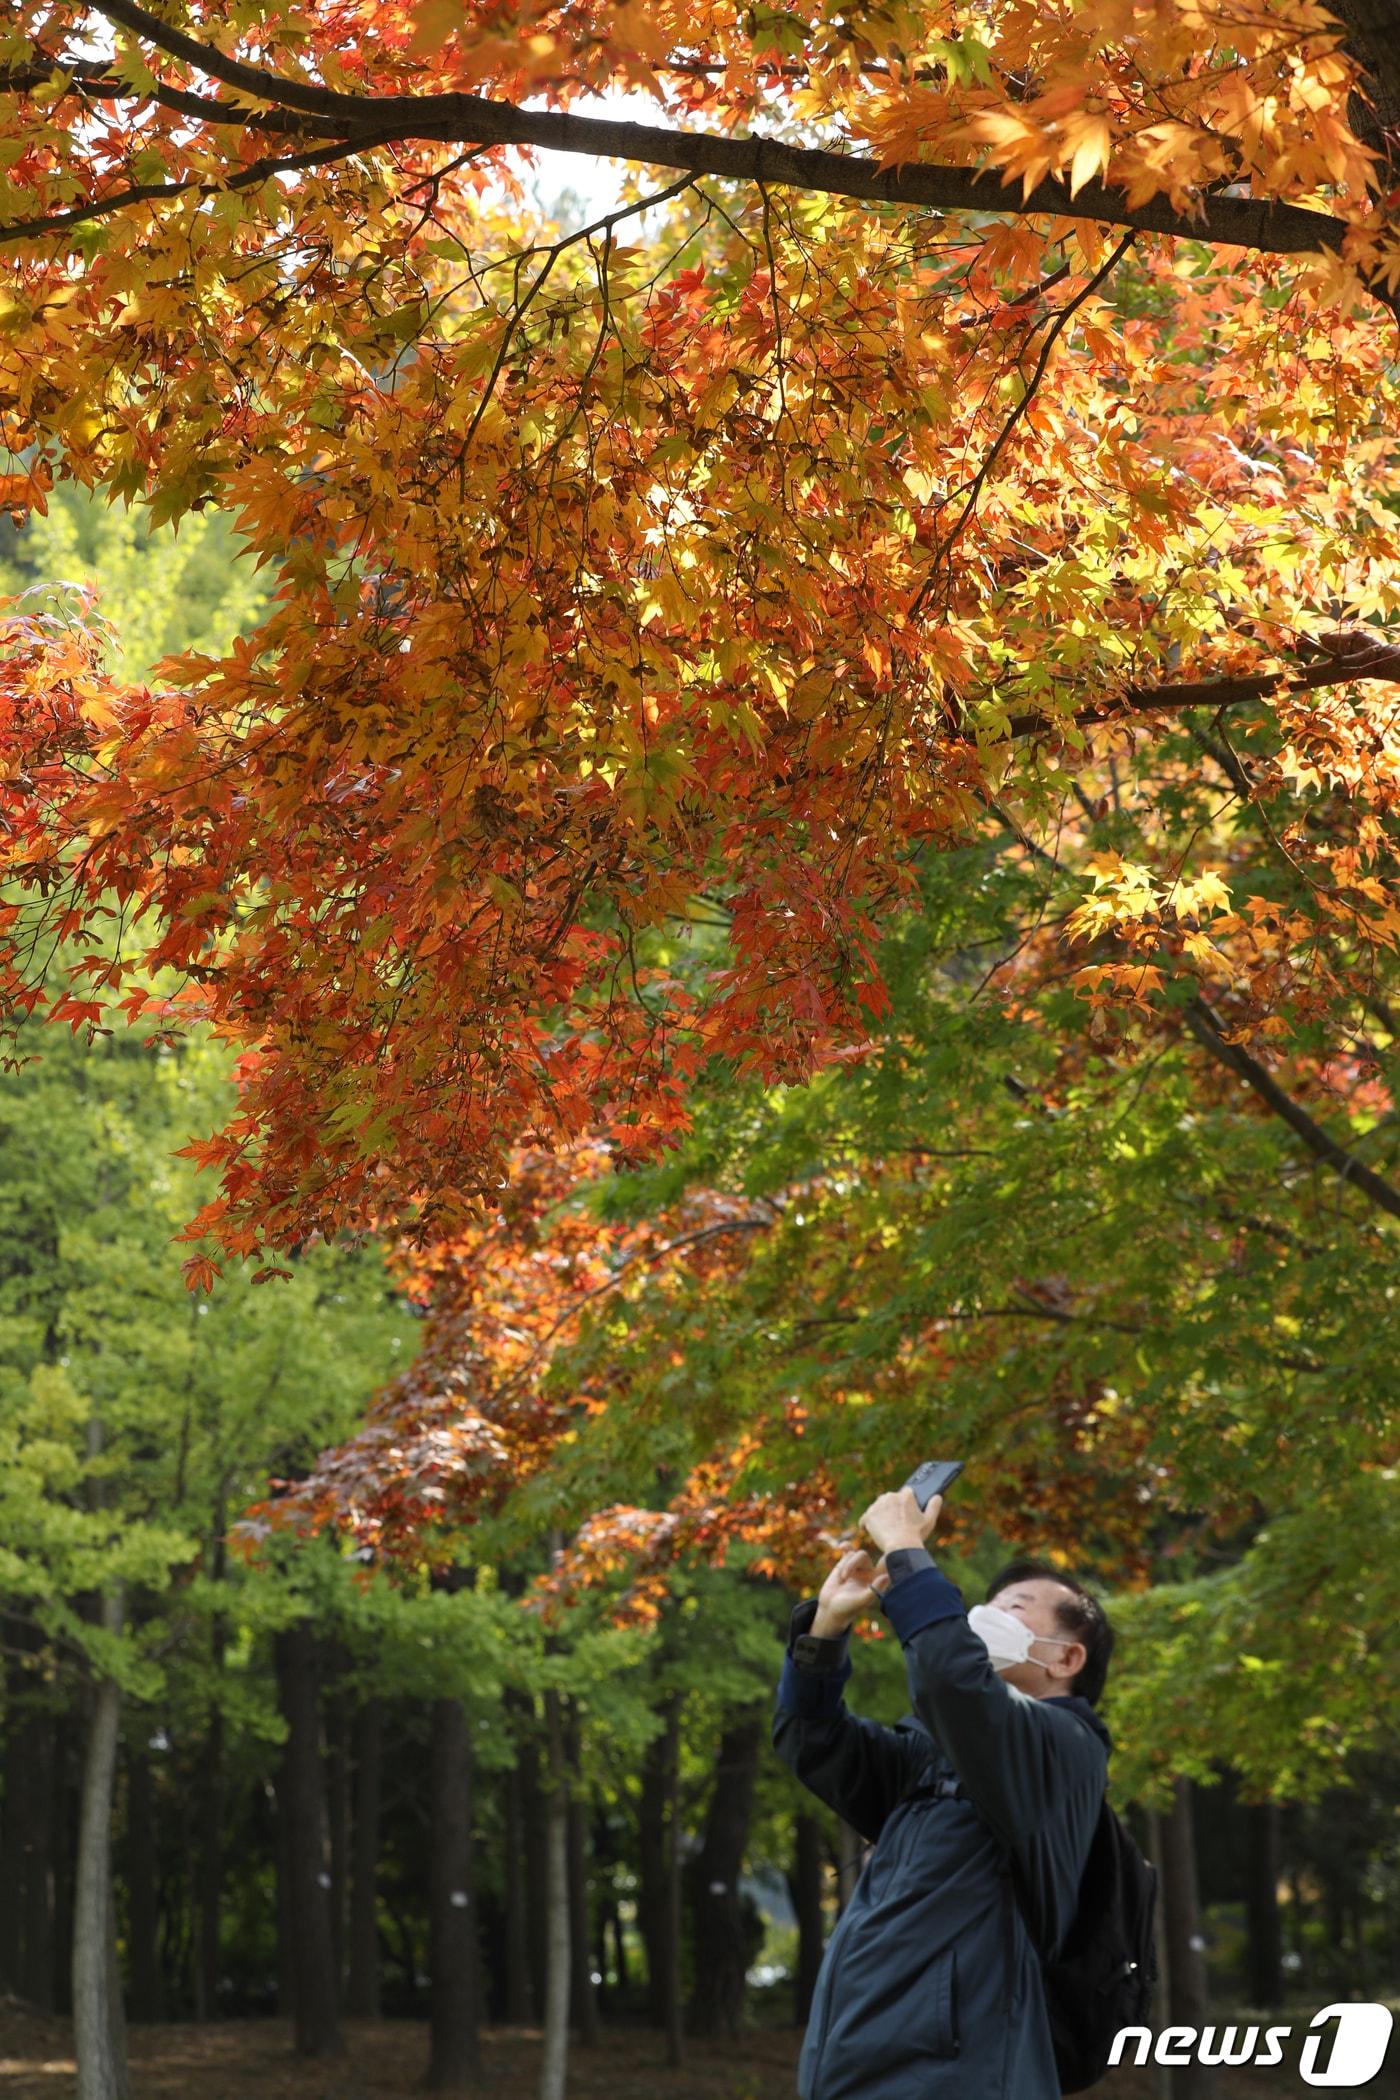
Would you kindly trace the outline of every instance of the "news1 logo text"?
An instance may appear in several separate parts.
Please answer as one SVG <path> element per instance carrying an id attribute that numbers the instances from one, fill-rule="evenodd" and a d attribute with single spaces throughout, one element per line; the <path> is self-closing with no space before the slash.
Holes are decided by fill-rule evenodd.
<path id="1" fill-rule="evenodd" d="M 1394 2023 L 1391 2009 L 1383 2004 L 1346 2002 L 1328 2005 L 1312 2017 L 1304 2037 L 1298 2067 L 1304 2083 L 1312 2087 L 1357 2090 L 1371 2083 L 1383 2070 Z M 1205 2027 L 1178 2025 L 1161 2028 L 1154 2037 L 1149 2027 L 1125 2026 L 1114 2038 L 1109 2057 L 1110 2066 L 1125 2062 L 1183 2067 L 1191 2064 L 1277 2066 L 1285 2061 L 1282 2045 L 1294 2032 L 1289 2025 Z"/>

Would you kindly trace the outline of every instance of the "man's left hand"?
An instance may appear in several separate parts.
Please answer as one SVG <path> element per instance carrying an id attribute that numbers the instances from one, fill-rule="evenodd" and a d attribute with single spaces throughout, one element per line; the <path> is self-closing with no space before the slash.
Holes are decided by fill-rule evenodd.
<path id="1" fill-rule="evenodd" d="M 932 1496 L 926 1510 L 922 1510 L 912 1489 L 906 1486 L 899 1490 L 883 1493 L 872 1502 L 860 1519 L 860 1527 L 883 1554 L 900 1548 L 927 1544 L 935 1531 L 941 1511 L 942 1496 Z"/>

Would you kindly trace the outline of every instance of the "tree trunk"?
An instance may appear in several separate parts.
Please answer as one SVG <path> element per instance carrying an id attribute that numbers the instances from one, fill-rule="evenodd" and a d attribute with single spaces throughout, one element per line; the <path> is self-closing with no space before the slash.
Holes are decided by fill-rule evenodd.
<path id="1" fill-rule="evenodd" d="M 546 1991 L 548 1913 L 547 1792 L 540 1779 L 539 1722 L 533 1701 L 518 1692 L 511 1692 L 512 1701 L 523 1702 L 517 1765 L 524 1839 L 525 1873 L 525 1928 L 532 2020 L 543 2025 Z"/>
<path id="2" fill-rule="evenodd" d="M 624 2001 L 630 1995 L 631 1976 L 623 1921 L 619 1907 L 614 1903 L 611 1910 L 611 1923 L 613 1939 L 613 1962 L 616 1976 L 619 1999 Z"/>
<path id="3" fill-rule="evenodd" d="M 752 1810 L 760 1740 L 760 1719 L 753 1715 L 734 1722 L 722 1736 L 701 1849 L 691 1869 L 695 1964 L 688 2023 L 691 2034 L 712 2039 L 738 2040 L 743 2034 L 748 1968 L 756 1952 L 754 1906 L 742 1896 L 740 1884 Z"/>
<path id="4" fill-rule="evenodd" d="M 221 1687 L 226 1651 L 226 1626 L 223 1614 L 214 1613 L 210 1626 L 210 1660 L 214 1686 L 196 1783 L 201 1815 L 196 1857 L 194 1976 L 195 2017 L 199 2021 L 210 2021 L 218 2016 L 218 1991 L 221 1968 L 221 1921 L 225 1792 L 224 1758 L 225 1736 Z M 225 1508 L 222 1489 L 215 1500 L 212 1519 L 211 1578 L 216 1582 L 224 1581 L 226 1571 Z"/>
<path id="5" fill-rule="evenodd" d="M 112 1888 L 112 1828 L 121 1703 L 120 1689 L 112 1679 L 102 1678 L 94 1685 L 84 1762 L 73 1922 L 72 1983 L 77 2100 L 130 2100 L 121 1984 L 116 1969 L 116 1940 Z M 119 1585 L 100 1599 L 100 1624 L 109 1635 L 120 1635 L 124 1603 Z M 89 1438 L 89 1452 L 102 1446 Z"/>
<path id="6" fill-rule="evenodd" d="M 383 1780 L 383 1706 L 377 1698 L 371 1698 L 358 1705 L 354 1721 L 354 1783 L 347 2009 L 352 2018 L 379 2019 L 381 2007 L 381 1981 L 377 1913 L 377 1888 Z"/>
<path id="7" fill-rule="evenodd" d="M 547 1904 L 547 1956 L 540 2100 L 563 2100 L 567 2070 L 569 2030 L 570 1944 L 567 1776 L 560 1694 L 551 1689 L 544 1692 L 548 1771 L 546 1814 Z"/>
<path id="8" fill-rule="evenodd" d="M 684 2061 L 680 1851 L 679 1768 L 681 1694 L 674 1690 L 664 1695 L 659 1708 L 664 1725 L 645 1747 L 638 1817 L 639 1866 L 638 1919 L 646 1958 L 648 2016 L 651 2024 L 662 2029 L 666 2037 L 667 2067 L 680 2068 Z"/>
<path id="9" fill-rule="evenodd" d="M 1383 154 L 1373 179 L 1382 193 L 1393 179 L 1393 157 L 1386 134 L 1400 124 L 1400 56 L 1396 50 L 1394 11 L 1389 0 L 1333 0 L 1328 11 L 1346 26 L 1345 48 L 1361 64 L 1366 76 L 1368 99 L 1354 92 L 1349 99 L 1348 120 L 1358 140 Z"/>
<path id="10" fill-rule="evenodd" d="M 502 1775 L 504 1868 L 504 2000 L 506 2025 L 518 2027 L 532 2024 L 534 2008 L 528 1950 L 528 1917 L 529 1889 L 523 1814 L 523 1791 L 518 1757 Z M 521 1741 L 518 1698 L 507 1697 L 507 1708 L 515 1716 L 516 1744 Z"/>
<path id="11" fill-rule="evenodd" d="M 72 2017 L 72 1954 L 75 1924 L 77 1863 L 79 1851 L 85 1753 L 85 1725 L 68 1714 L 54 1718 L 50 1734 L 51 1780 L 50 1784 L 52 1848 L 51 1859 L 53 1936 L 52 2004 L 59 2017 Z"/>
<path id="12" fill-rule="evenodd" d="M 431 1978 L 429 2091 L 469 2092 L 480 2079 L 479 2022 L 480 1971 L 471 1854 L 471 1746 L 465 1709 L 460 1699 L 446 1698 L 433 1702 L 430 1825 L 433 1836 L 430 1894 L 429 1970 Z"/>
<path id="13" fill-rule="evenodd" d="M 349 1875 L 350 1779 L 349 1717 L 347 1697 L 338 1683 L 323 1700 L 326 1745 L 325 1768 L 328 1832 L 328 1869 L 331 1879 L 329 1898 L 333 1966 L 337 1983 L 338 2001 L 343 2010 L 345 2000 L 346 1914 Z M 338 1642 L 334 1650 L 334 1669 L 337 1677 L 343 1674 L 344 1653 Z"/>
<path id="14" fill-rule="evenodd" d="M 1158 1898 L 1154 1914 L 1154 1944 L 1158 1973 L 1148 2017 L 1155 2031 L 1169 2023 L 1170 1987 L 1169 1960 L 1165 1913 L 1165 1878 L 1161 1812 L 1150 1809 L 1145 1811 L 1148 1857 L 1158 1874 Z M 1156 2100 L 1171 2100 L 1171 2068 L 1153 2063 L 1151 2075 Z"/>
<path id="15" fill-rule="evenodd" d="M 0 1761 L 4 1797 L 0 1797 L 0 1990 L 22 1996 L 24 1987 L 26 1861 L 25 1848 L 29 1831 L 32 1766 L 23 1744 L 30 1716 L 25 1695 L 32 1679 L 19 1651 L 33 1646 L 32 1629 L 19 1617 L 7 1615 L 0 1619 L 6 1645 L 3 1750 Z"/>
<path id="16" fill-rule="evenodd" d="M 200 1751 L 195 1790 L 200 1807 L 194 1846 L 194 1937 L 193 1960 L 194 2006 L 196 2022 L 209 2022 L 218 2017 L 218 1990 L 221 1967 L 221 1916 L 223 1871 L 224 1775 L 224 1720 L 217 1693 L 211 1706 Z M 220 1631 L 214 1642 L 215 1669 L 222 1667 L 223 1639 Z"/>
<path id="17" fill-rule="evenodd" d="M 294 2019 L 296 1999 L 294 1964 L 295 1929 L 292 1892 L 293 1876 L 290 1799 L 286 1781 L 280 1768 L 275 1791 L 278 1795 L 274 1843 L 276 1890 L 275 1898 L 277 1941 L 277 2008 L 280 2018 Z"/>
<path id="18" fill-rule="evenodd" d="M 0 1825 L 0 1980 L 36 2011 L 50 2014 L 55 2008 L 55 1886 L 54 1863 L 55 1798 L 59 1779 L 51 1718 L 33 1699 L 38 1677 L 17 1654 L 10 1655 L 6 1670 L 3 1821 Z M 30 1652 L 38 1650 L 39 1637 L 34 1626 L 16 1618 L 9 1622 L 12 1647 Z"/>
<path id="19" fill-rule="evenodd" d="M 599 2017 L 596 1986 L 593 1981 L 594 1955 L 591 1913 L 586 1804 L 578 1794 L 581 1770 L 581 1733 L 574 1701 L 566 1699 L 563 1712 L 565 1760 L 569 1784 L 567 1815 L 571 1969 L 571 2022 L 584 2046 L 596 2046 L 599 2039 Z"/>
<path id="20" fill-rule="evenodd" d="M 28 1716 L 22 1728 L 18 1752 L 24 1771 L 23 1795 L 26 1814 L 21 1856 L 23 1880 L 23 1996 L 34 2010 L 48 2014 L 55 2010 L 55 1934 L 56 1894 L 54 1864 L 57 1801 L 62 1782 L 61 1759 L 57 1755 L 57 1731 L 49 1714 L 37 1710 Z"/>
<path id="21" fill-rule="evenodd" d="M 822 1831 L 817 1816 L 801 1810 L 795 1817 L 793 1863 L 787 1878 L 798 1926 L 798 1953 L 794 2011 L 795 2024 L 802 2028 L 807 2022 L 823 1953 L 824 1927 L 822 1900 Z"/>
<path id="22" fill-rule="evenodd" d="M 1276 2009 L 1283 2004 L 1282 1923 L 1278 1895 L 1280 1874 L 1279 1813 L 1277 1804 L 1271 1802 L 1245 1807 L 1248 1834 L 1248 1878 L 1247 1903 L 1250 2007 L 1266 2010 Z"/>
<path id="23" fill-rule="evenodd" d="M 646 1969 L 646 2007 L 649 2024 L 659 2029 L 665 2026 L 666 1807 L 668 1792 L 666 1769 L 667 1730 L 664 1725 L 644 1746 L 637 1807 L 637 1845 L 638 1859 L 637 1920 Z"/>
<path id="24" fill-rule="evenodd" d="M 159 1918 L 156 1822 L 150 1753 L 147 1744 L 148 1724 L 143 1716 L 133 1718 L 126 1746 L 126 1820 L 125 1873 L 127 1892 L 129 1994 L 131 2018 L 143 2022 L 156 2022 L 164 2018 L 162 1982 L 158 1940 Z"/>
<path id="25" fill-rule="evenodd" d="M 19 1995 L 22 1989 L 23 1923 L 22 1782 L 17 1766 L 16 1747 L 20 1733 L 7 1698 L 5 1731 L 0 1746 L 0 1771 L 3 1775 L 3 1794 L 0 1798 L 0 1993 Z"/>
<path id="26" fill-rule="evenodd" d="M 1168 1960 L 1170 2022 L 1174 2025 L 1189 2025 L 1198 2029 L 1209 2023 L 1209 2007 L 1198 1899 L 1192 1792 L 1190 1780 L 1181 1777 L 1176 1781 L 1172 1809 L 1160 1818 L 1164 1905 Z M 1194 2061 L 1184 2066 L 1172 2067 L 1172 2100 L 1214 2100 L 1215 2082 L 1212 2068 Z"/>
<path id="27" fill-rule="evenodd" d="M 331 1929 L 323 1760 L 321 1750 L 318 1660 L 311 1622 L 303 1620 L 278 1633 L 274 1644 L 280 1700 L 288 1731 L 279 1774 L 278 1813 L 285 1830 L 294 2033 L 297 2052 L 307 2056 L 341 2055 L 344 2051 Z"/>
<path id="28" fill-rule="evenodd" d="M 666 1815 L 664 1941 L 663 1951 L 665 1988 L 664 2019 L 666 2042 L 665 2060 L 669 2068 L 683 2068 L 685 2058 L 682 1974 L 682 1815 L 680 1769 L 681 1693 L 674 1690 L 665 1701 L 666 1739 L 664 1762 L 668 1780 Z"/>

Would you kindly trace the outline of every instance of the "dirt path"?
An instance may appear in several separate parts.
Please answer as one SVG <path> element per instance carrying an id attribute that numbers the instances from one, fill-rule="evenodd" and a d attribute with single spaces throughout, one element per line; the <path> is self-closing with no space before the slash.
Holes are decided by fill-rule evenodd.
<path id="1" fill-rule="evenodd" d="M 418 2100 L 427 2054 L 427 2029 L 416 2022 L 351 2023 L 347 2028 L 348 2054 L 339 2062 L 304 2062 L 292 2055 L 290 2025 L 277 2020 L 239 2020 L 211 2027 L 137 2027 L 132 2030 L 133 2100 L 411 2100 Z M 610 2031 L 597 2051 L 573 2048 L 568 2087 L 570 2100 L 796 2100 L 795 2066 L 801 2038 L 789 2029 L 763 2030 L 733 2045 L 688 2044 L 689 2062 L 683 2072 L 666 2071 L 661 2036 L 645 2031 Z M 72 2100 L 75 2083 L 68 2023 L 38 2019 L 12 2006 L 0 2007 L 0 2100 Z M 535 2100 L 540 2053 L 537 2032 L 496 2028 L 483 2037 L 484 2092 L 497 2100 Z M 1296 2070 L 1296 2041 L 1306 2021 L 1297 2019 L 1289 2069 L 1267 2073 L 1233 2067 L 1218 2074 L 1224 2100 L 1277 2100 L 1309 2093 Z M 1159 2100 L 1155 2078 L 1146 2069 L 1116 2072 L 1095 2089 L 1096 2100 Z M 1368 2088 L 1367 2100 L 1400 2091 L 1389 2070 Z"/>

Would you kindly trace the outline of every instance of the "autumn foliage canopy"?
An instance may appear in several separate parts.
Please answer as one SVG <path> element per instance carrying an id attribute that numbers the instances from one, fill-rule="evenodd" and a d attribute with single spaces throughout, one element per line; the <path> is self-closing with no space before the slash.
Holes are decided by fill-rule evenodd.
<path id="1" fill-rule="evenodd" d="M 16 518 L 68 474 L 169 519 L 218 503 L 279 578 L 273 615 L 224 660 L 174 659 L 150 689 L 113 686 L 82 616 L 11 607 L 3 673 L 7 992 L 16 1010 L 40 1000 L 41 920 L 81 952 L 55 1013 L 80 1025 L 113 998 L 168 1025 L 203 1018 L 244 1046 L 241 1114 L 200 1149 L 222 1182 L 194 1229 L 236 1254 L 395 1214 L 425 1240 L 470 1214 L 513 1143 L 599 1136 L 641 1152 L 685 1121 L 688 1084 L 709 1063 L 795 1080 L 860 1042 L 886 1008 L 875 945 L 924 854 L 997 825 L 1033 831 L 1068 797 L 1080 903 L 1056 938 L 1103 1017 L 1183 1009 L 1224 1040 L 1276 1046 L 1381 982 L 1396 950 L 1393 703 L 1396 519 L 1389 493 L 1400 250 L 1366 44 L 1316 4 L 754 8 L 513 4 L 45 5 L 13 8 L 2 34 L 0 426 Z M 518 180 L 529 144 L 630 155 L 639 203 L 576 233 L 540 232 Z M 1152 781 L 1135 852 L 1095 850 L 1073 794 L 1111 751 Z M 631 128 L 571 110 L 609 87 L 650 96 L 655 119 Z M 1190 830 L 1201 797 L 1248 806 L 1252 822 Z"/>
<path id="2" fill-rule="evenodd" d="M 1213 1098 L 1245 1099 L 1374 1231 L 1400 1210 L 1384 1156 L 1361 1142 L 1390 1118 L 1400 900 L 1398 383 L 1400 57 L 1369 0 L 1124 0 L 772 6 L 697 0 L 162 0 L 14 0 L 0 34 L 0 499 L 20 525 L 65 477 L 173 523 L 207 505 L 225 510 L 276 588 L 269 617 L 225 656 L 168 658 L 148 686 L 113 680 L 92 606 L 51 592 L 0 609 L 0 978 L 9 1015 L 212 1030 L 240 1047 L 238 1114 L 191 1148 L 218 1186 L 189 1228 L 191 1282 L 343 1228 L 398 1233 L 442 1317 L 402 1420 L 304 1496 L 381 1551 L 434 1519 L 421 1484 L 528 1475 L 578 1412 L 513 1418 L 510 1396 L 541 1369 L 568 1309 L 632 1271 L 692 1292 L 765 1226 L 738 1198 L 690 1195 L 646 1225 L 564 1229 L 539 1288 L 537 1220 L 581 1175 L 657 1158 L 693 1124 L 696 1089 L 855 1069 L 900 1020 L 883 942 L 926 908 L 930 869 L 986 848 L 962 937 L 1007 1017 L 1057 1045 L 1038 1103 L 1052 1117 L 1086 1073 L 1188 1049 Z M 623 201 L 560 229 L 531 201 L 529 166 L 545 150 L 628 165 Z M 735 1499 L 732 1470 L 670 1513 L 701 1528 Z M 843 1241 L 842 1261 L 873 1264 L 893 1228 L 882 1211 Z M 1068 1323 L 1073 1296 L 1023 1278 L 1036 1318 Z M 1102 1372 L 1063 1394 L 1066 1421 L 1096 1420 Z M 1143 1441 L 1125 1432 L 1116 1478 L 1136 1494 Z M 1004 877 L 1027 904 L 1014 924 L 992 909 Z M 775 1402 L 767 1435 L 801 1431 Z"/>

